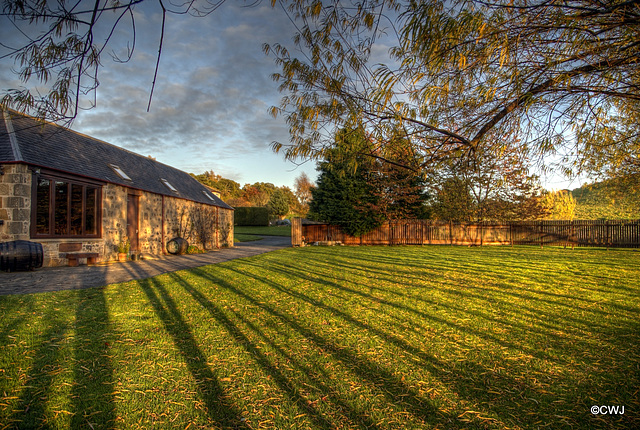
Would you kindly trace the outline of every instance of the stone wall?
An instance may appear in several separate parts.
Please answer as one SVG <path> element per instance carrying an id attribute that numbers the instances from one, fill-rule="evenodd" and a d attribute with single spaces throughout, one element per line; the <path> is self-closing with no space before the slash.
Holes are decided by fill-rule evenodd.
<path id="1" fill-rule="evenodd" d="M 120 242 L 126 238 L 127 234 L 127 206 L 128 190 L 124 187 L 112 184 L 108 184 L 102 187 L 102 235 L 104 246 L 102 259 L 108 261 L 118 259 L 117 248 Z"/>
<path id="2" fill-rule="evenodd" d="M 2 164 L 0 168 L 0 221 L 4 225 L 0 225 L 0 241 L 29 240 L 30 236 L 31 196 L 31 187 L 32 173 L 26 165 L 22 164 Z"/>
<path id="3" fill-rule="evenodd" d="M 183 237 L 191 244 L 201 249 L 208 250 L 233 246 L 233 211 L 177 198 L 165 197 L 165 243 L 175 237 Z"/>
<path id="4" fill-rule="evenodd" d="M 67 266 L 68 262 L 63 256 L 70 252 L 89 252 L 101 254 L 101 261 L 105 261 L 105 245 L 103 239 L 81 239 L 65 238 L 63 239 L 38 239 L 34 241 L 42 244 L 44 256 L 43 267 Z M 79 259 L 80 264 L 85 264 L 87 259 Z"/>
<path id="5" fill-rule="evenodd" d="M 163 254 L 162 233 L 162 206 L 163 196 L 151 193 L 143 193 L 140 198 L 139 219 L 139 241 L 140 253 L 145 254 L 158 255 Z M 165 236 L 165 244 L 167 239 L 168 240 Z"/>
<path id="6" fill-rule="evenodd" d="M 184 237 L 190 244 L 206 250 L 233 246 L 233 211 L 178 198 L 140 191 L 132 191 L 124 187 L 108 184 L 103 189 L 103 235 L 105 246 L 105 259 L 112 260 L 117 258 L 117 246 L 127 236 L 127 200 L 129 192 L 136 192 L 139 196 L 139 230 L 138 237 L 139 247 L 138 254 L 142 256 L 166 254 L 165 246 L 167 242 L 176 237 Z M 196 230 L 194 218 L 204 213 L 211 226 L 210 238 L 204 246 L 199 240 Z"/>

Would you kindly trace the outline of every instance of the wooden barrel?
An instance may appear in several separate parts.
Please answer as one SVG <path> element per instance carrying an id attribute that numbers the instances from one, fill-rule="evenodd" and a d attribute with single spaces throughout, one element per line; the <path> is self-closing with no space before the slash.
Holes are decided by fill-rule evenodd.
<path id="1" fill-rule="evenodd" d="M 0 270 L 9 271 L 21 271 L 32 270 L 43 266 L 43 249 L 42 244 L 23 240 L 16 240 L 16 241 L 0 243 Z"/>
<path id="2" fill-rule="evenodd" d="M 166 248 L 169 253 L 177 255 L 186 254 L 188 249 L 189 244 L 187 240 L 183 238 L 178 237 L 172 239 L 167 243 Z"/>

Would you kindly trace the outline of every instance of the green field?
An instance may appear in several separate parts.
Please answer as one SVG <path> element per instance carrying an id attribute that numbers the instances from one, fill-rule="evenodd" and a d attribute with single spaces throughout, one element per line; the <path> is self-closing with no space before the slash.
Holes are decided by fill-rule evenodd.
<path id="1" fill-rule="evenodd" d="M 629 250 L 431 246 L 427 247 L 317 247 L 293 248 L 215 265 L 102 288 L 0 298 L 0 428 L 61 428 L 403 429 L 640 429 L 640 252 Z M 624 415 L 592 415 L 592 405 L 625 406 Z"/>
<path id="2" fill-rule="evenodd" d="M 291 237 L 291 226 L 271 226 L 267 227 L 245 226 L 234 226 L 234 242 L 242 242 L 260 240 L 264 236 L 282 236 Z"/>

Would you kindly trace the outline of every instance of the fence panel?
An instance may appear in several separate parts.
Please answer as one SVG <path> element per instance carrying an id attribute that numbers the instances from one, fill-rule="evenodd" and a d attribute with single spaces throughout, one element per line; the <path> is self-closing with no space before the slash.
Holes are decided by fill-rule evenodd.
<path id="1" fill-rule="evenodd" d="M 389 223 L 387 222 L 372 231 L 361 236 L 361 244 L 366 245 L 386 245 L 391 244 L 390 227 Z"/>
<path id="2" fill-rule="evenodd" d="M 426 228 L 424 244 L 451 244 L 451 224 L 447 222 L 427 221 L 422 228 Z"/>
<path id="3" fill-rule="evenodd" d="M 380 227 L 359 237 L 355 237 L 345 234 L 338 226 L 325 224 L 306 225 L 294 220 L 292 227 L 292 245 L 325 241 L 338 241 L 348 245 L 408 245 L 431 244 L 472 245 L 499 245 L 511 244 L 515 245 L 625 247 L 640 247 L 640 220 L 577 220 L 501 222 L 464 223 L 423 220 L 399 220 L 385 223 Z"/>
<path id="4" fill-rule="evenodd" d="M 481 223 L 481 245 L 507 245 L 511 243 L 511 229 L 509 224 L 494 222 L 490 222 L 486 223 Z"/>
<path id="5" fill-rule="evenodd" d="M 390 222 L 389 225 L 390 243 L 394 245 L 420 245 L 424 243 L 424 234 L 425 230 L 423 221 L 418 220 L 401 220 Z"/>

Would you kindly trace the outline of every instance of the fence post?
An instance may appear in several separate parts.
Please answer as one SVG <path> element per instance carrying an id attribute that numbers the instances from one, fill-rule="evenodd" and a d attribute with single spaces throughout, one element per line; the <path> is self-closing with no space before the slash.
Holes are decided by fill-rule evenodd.
<path id="1" fill-rule="evenodd" d="M 513 222 L 509 221 L 509 230 L 510 246 L 513 247 Z"/>
<path id="2" fill-rule="evenodd" d="M 577 241 L 576 237 L 575 226 L 575 221 L 573 220 L 571 220 L 571 236 L 572 246 L 572 250 L 575 250 L 575 246 Z"/>
<path id="3" fill-rule="evenodd" d="M 291 236 L 292 246 L 301 246 L 302 244 L 302 218 L 297 217 L 292 219 L 292 232 Z"/>
<path id="4" fill-rule="evenodd" d="M 540 221 L 539 224 L 539 232 L 540 244 L 541 250 L 543 247 L 543 221 Z"/>

